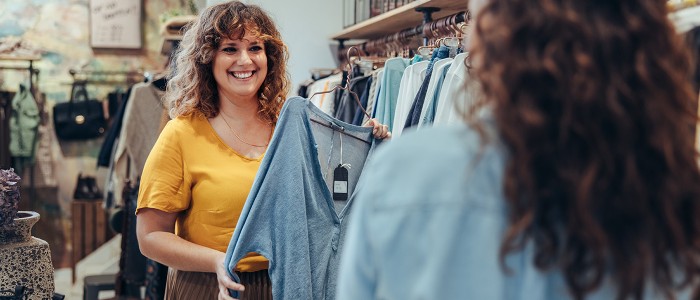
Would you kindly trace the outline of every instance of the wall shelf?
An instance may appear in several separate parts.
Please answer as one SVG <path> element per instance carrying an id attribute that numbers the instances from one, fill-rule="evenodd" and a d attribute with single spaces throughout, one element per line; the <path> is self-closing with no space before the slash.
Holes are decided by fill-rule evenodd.
<path id="1" fill-rule="evenodd" d="M 410 27 L 422 24 L 423 18 L 423 14 L 415 10 L 416 8 L 431 7 L 440 8 L 440 10 L 432 14 L 432 19 L 437 19 L 467 10 L 468 0 L 417 0 L 349 27 L 334 35 L 330 38 L 337 40 L 356 39 L 373 39 L 385 36 Z"/>
<path id="2" fill-rule="evenodd" d="M 0 60 L 5 61 L 37 61 L 41 59 L 41 57 L 39 56 L 25 56 L 27 55 L 22 56 L 7 54 L 0 54 Z"/>

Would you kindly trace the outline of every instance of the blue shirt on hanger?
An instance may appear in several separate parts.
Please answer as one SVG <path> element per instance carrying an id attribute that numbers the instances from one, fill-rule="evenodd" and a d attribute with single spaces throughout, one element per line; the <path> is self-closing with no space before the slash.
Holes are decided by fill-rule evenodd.
<path id="1" fill-rule="evenodd" d="M 372 128 L 355 126 L 330 117 L 306 99 L 295 97 L 286 100 L 272 138 L 237 224 L 227 251 L 225 263 L 232 278 L 239 281 L 233 270 L 240 259 L 250 252 L 259 253 L 268 259 L 273 298 L 277 300 L 290 299 L 335 299 L 339 261 L 344 242 L 348 216 L 351 212 L 355 192 L 361 186 L 360 177 L 365 161 L 373 144 Z M 347 165 L 348 176 L 344 183 L 334 176 L 339 164 Z M 348 200 L 334 198 L 333 193 L 341 194 L 344 190 Z"/>

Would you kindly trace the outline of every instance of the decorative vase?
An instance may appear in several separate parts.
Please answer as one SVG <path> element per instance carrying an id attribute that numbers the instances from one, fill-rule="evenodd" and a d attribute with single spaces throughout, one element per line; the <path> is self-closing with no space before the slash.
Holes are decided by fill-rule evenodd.
<path id="1" fill-rule="evenodd" d="M 51 259 L 50 249 L 48 243 L 31 235 L 32 226 L 37 223 L 40 217 L 38 213 L 31 211 L 19 211 L 13 222 L 0 228 L 0 265 L 0 290 L 14 290 L 17 285 L 25 287 L 25 299 L 51 299 L 54 293 L 54 271 Z"/>

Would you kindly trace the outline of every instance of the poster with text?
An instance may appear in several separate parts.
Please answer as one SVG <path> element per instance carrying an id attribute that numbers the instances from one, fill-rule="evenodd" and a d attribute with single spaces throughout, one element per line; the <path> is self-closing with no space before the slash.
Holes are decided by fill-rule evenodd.
<path id="1" fill-rule="evenodd" d="M 90 34 L 91 46 L 94 48 L 138 49 L 142 47 L 141 21 L 142 9 L 142 0 L 90 0 L 90 22 L 91 29 Z"/>

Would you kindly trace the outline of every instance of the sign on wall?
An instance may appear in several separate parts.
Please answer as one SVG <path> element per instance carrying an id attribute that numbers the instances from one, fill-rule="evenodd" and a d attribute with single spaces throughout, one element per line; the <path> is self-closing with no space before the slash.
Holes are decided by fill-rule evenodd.
<path id="1" fill-rule="evenodd" d="M 142 0 L 89 0 L 90 18 L 90 43 L 93 48 L 108 48 L 131 49 L 138 49 L 142 47 L 142 29 L 141 31 Z"/>

